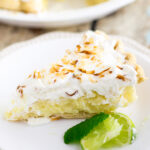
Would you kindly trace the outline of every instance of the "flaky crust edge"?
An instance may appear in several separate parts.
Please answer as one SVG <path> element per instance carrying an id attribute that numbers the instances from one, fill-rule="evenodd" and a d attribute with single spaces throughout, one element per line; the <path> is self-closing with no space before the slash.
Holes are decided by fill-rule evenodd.
<path id="1" fill-rule="evenodd" d="M 126 62 L 124 63 L 129 64 L 132 66 L 133 66 L 137 73 L 137 83 L 141 83 L 146 80 L 145 74 L 143 68 L 139 65 L 136 63 L 136 57 L 132 54 L 128 52 L 125 52 L 124 50 L 124 46 L 122 42 L 123 41 L 118 40 L 115 46 L 115 49 L 121 52 L 125 57 Z"/>

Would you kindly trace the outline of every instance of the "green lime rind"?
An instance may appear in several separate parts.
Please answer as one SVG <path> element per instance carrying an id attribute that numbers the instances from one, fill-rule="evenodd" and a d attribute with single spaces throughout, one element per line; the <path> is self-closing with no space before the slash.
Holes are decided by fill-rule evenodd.
<path id="1" fill-rule="evenodd" d="M 109 114 L 101 113 L 97 115 L 96 115 L 89 119 L 87 119 L 79 124 L 78 124 L 71 128 L 66 131 L 64 135 L 64 143 L 69 144 L 69 143 L 78 142 L 85 136 L 96 126 L 101 122 L 102 122 L 109 117 Z"/>
<path id="2" fill-rule="evenodd" d="M 85 150 L 99 150 L 101 146 L 119 135 L 122 129 L 122 125 L 119 124 L 118 120 L 113 117 L 110 115 L 109 117 L 102 122 L 100 123 L 89 132 L 90 133 L 86 135 L 86 136 L 82 138 L 80 142 L 81 144 L 82 149 Z"/>
<path id="3" fill-rule="evenodd" d="M 134 143 L 135 140 L 137 136 L 136 128 L 135 125 L 131 119 L 130 120 L 131 128 L 132 132 L 131 130 L 131 135 L 130 144 Z"/>
<path id="4" fill-rule="evenodd" d="M 122 129 L 119 135 L 103 145 L 102 147 L 105 148 L 120 147 L 125 146 L 123 145 L 131 144 L 135 141 L 136 137 L 136 129 L 134 124 L 131 119 L 127 116 L 121 113 L 114 113 L 110 115 L 112 116 L 116 119 L 117 119 L 120 124 L 123 125 L 122 128 Z"/>
<path id="5" fill-rule="evenodd" d="M 133 144 L 136 139 L 137 135 L 136 128 L 132 128 L 132 132 L 131 137 L 130 144 Z"/>

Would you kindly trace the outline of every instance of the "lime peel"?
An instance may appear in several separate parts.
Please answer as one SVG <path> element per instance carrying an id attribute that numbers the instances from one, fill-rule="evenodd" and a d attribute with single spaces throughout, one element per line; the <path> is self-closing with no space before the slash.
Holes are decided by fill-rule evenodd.
<path id="1" fill-rule="evenodd" d="M 102 122 L 109 117 L 109 114 L 101 113 L 97 115 L 96 115 L 89 119 L 87 119 L 79 124 L 78 124 L 71 128 L 66 131 L 64 137 L 64 142 L 67 144 L 74 142 L 78 142 L 85 136 L 96 126 L 101 122 Z"/>

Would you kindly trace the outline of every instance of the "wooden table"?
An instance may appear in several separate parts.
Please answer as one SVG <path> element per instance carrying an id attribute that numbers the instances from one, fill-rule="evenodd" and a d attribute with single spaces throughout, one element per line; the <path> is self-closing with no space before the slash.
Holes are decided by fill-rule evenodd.
<path id="1" fill-rule="evenodd" d="M 148 47 L 150 47 L 150 0 L 137 0 L 136 2 L 120 10 L 115 13 L 108 16 L 100 20 L 97 20 L 95 26 L 91 26 L 94 24 L 92 22 L 76 26 L 63 28 L 59 29 L 33 29 L 17 27 L 10 26 L 8 25 L 0 24 L 0 50 L 4 48 L 13 43 L 31 39 L 31 38 L 35 37 L 44 33 L 55 31 L 61 31 L 80 32 L 85 31 L 90 29 L 93 27 L 96 29 L 102 30 L 110 34 L 116 34 L 129 37 Z"/>

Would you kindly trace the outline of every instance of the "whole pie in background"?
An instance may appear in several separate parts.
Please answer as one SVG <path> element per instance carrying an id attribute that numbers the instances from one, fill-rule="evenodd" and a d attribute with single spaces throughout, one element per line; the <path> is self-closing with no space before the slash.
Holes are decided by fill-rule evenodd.
<path id="1" fill-rule="evenodd" d="M 17 11 L 21 11 L 29 13 L 34 13 L 41 12 L 48 9 L 48 1 L 51 1 L 49 0 L 0 0 L 0 8 L 5 9 Z M 108 0 L 85 0 L 88 5 L 93 5 L 107 1 Z M 66 1 L 64 0 L 55 0 L 61 2 Z"/>

